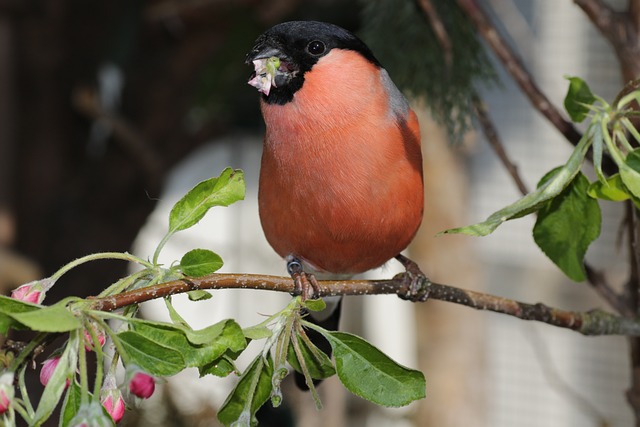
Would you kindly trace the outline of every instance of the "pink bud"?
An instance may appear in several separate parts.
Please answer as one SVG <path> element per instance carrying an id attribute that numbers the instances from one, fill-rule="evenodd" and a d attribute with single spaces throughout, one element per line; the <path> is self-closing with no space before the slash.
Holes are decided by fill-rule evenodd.
<path id="1" fill-rule="evenodd" d="M 101 403 L 112 418 L 115 423 L 118 423 L 123 417 L 125 410 L 125 404 L 123 399 L 119 391 L 113 390 L 102 399 Z"/>
<path id="2" fill-rule="evenodd" d="M 6 390 L 0 390 L 0 415 L 5 413 L 9 408 L 11 403 L 5 391 Z"/>
<path id="3" fill-rule="evenodd" d="M 0 415 L 4 414 L 10 407 L 14 396 L 14 390 L 13 386 L 14 376 L 12 372 L 4 372 L 0 377 Z"/>
<path id="4" fill-rule="evenodd" d="M 44 298 L 44 293 L 40 285 L 32 283 L 27 284 L 23 285 L 12 291 L 11 297 L 18 300 L 35 304 L 40 304 Z"/>
<path id="5" fill-rule="evenodd" d="M 92 337 L 89 331 L 85 329 L 84 331 L 85 349 L 89 352 L 94 350 L 94 342 Z M 96 333 L 100 347 L 101 347 L 105 344 L 106 338 L 104 334 L 100 330 L 96 330 L 96 328 L 93 329 Z"/>
<path id="6" fill-rule="evenodd" d="M 142 372 L 138 372 L 134 374 L 129 383 L 129 389 L 131 393 L 138 397 L 145 399 L 149 398 L 154 392 L 155 388 L 155 382 L 154 378 L 147 374 Z"/>
<path id="7" fill-rule="evenodd" d="M 46 386 L 49 382 L 54 372 L 60 361 L 60 356 L 58 355 L 46 360 L 43 362 L 40 374 L 40 381 L 43 386 Z M 69 379 L 67 378 L 65 387 L 68 387 L 70 383 Z"/>

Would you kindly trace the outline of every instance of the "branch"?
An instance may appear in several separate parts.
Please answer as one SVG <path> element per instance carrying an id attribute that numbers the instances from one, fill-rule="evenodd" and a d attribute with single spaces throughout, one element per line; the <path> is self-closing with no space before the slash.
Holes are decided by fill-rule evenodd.
<path id="1" fill-rule="evenodd" d="M 526 195 L 529 191 L 526 185 L 520 175 L 517 167 L 509 158 L 499 136 L 496 128 L 491 118 L 488 113 L 486 105 L 476 92 L 472 98 L 472 104 L 475 113 L 486 139 L 514 181 L 522 195 Z"/>
<path id="2" fill-rule="evenodd" d="M 507 70 L 536 109 L 546 117 L 573 145 L 577 145 L 581 137 L 580 132 L 574 127 L 572 123 L 566 120 L 542 92 L 515 53 L 501 36 L 485 12 L 476 4 L 476 0 L 457 0 L 458 5 L 467 15 L 475 26 L 478 33 L 486 42 Z"/>
<path id="3" fill-rule="evenodd" d="M 428 19 L 430 24 L 443 51 L 445 60 L 447 67 L 451 67 L 453 62 L 452 44 L 445 27 L 437 11 L 430 0 L 418 0 L 419 5 L 423 11 L 424 15 Z"/>
<path id="4" fill-rule="evenodd" d="M 619 335 L 640 336 L 640 323 L 634 319 L 623 317 L 598 309 L 582 312 L 565 311 L 540 304 L 529 304 L 509 299 L 432 282 L 428 289 L 430 299 L 445 301 L 470 307 L 475 309 L 491 311 L 508 315 L 524 320 L 538 321 L 559 327 L 573 330 L 585 335 Z M 193 290 L 214 289 L 253 289 L 292 293 L 295 287 L 291 278 L 263 275 L 241 274 L 213 274 L 199 278 L 187 278 L 131 291 L 104 298 L 92 298 L 92 309 L 104 311 L 112 311 L 126 306 Z M 395 294 L 405 297 L 409 292 L 409 286 L 404 282 L 402 274 L 393 279 L 380 280 L 319 281 L 318 291 L 314 293 L 314 297 L 345 295 L 366 295 Z"/>
<path id="5" fill-rule="evenodd" d="M 610 6 L 601 0 L 574 0 L 575 4 L 582 9 L 591 21 L 605 37 L 609 38 L 612 36 L 611 31 L 614 22 L 617 18 L 614 10 L 612 10 Z"/>

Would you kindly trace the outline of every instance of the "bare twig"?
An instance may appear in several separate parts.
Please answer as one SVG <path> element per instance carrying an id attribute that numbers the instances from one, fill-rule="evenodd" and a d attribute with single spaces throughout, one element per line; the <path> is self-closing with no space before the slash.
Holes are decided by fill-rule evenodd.
<path id="1" fill-rule="evenodd" d="M 621 15 L 617 15 L 615 11 L 605 2 L 601 0 L 574 0 L 574 3 L 581 8 L 600 32 L 609 38 L 613 25 L 616 20 L 620 19 Z"/>
<path id="2" fill-rule="evenodd" d="M 452 44 L 445 27 L 437 11 L 430 0 L 418 0 L 419 5 L 423 11 L 430 24 L 443 51 L 445 60 L 445 64 L 450 68 L 453 64 L 453 59 Z"/>
<path id="3" fill-rule="evenodd" d="M 478 95 L 474 94 L 472 101 L 473 108 L 479 123 L 488 142 L 514 181 L 520 192 L 524 195 L 529 192 L 528 188 L 519 174 L 517 166 L 510 160 L 502 143 L 492 120 L 487 111 L 486 105 Z"/>
<path id="4" fill-rule="evenodd" d="M 577 145 L 581 137 L 580 132 L 574 127 L 572 123 L 565 119 L 539 88 L 516 54 L 501 36 L 483 9 L 477 6 L 476 0 L 457 0 L 460 7 L 467 15 L 475 26 L 480 36 L 484 39 L 507 70 L 536 109 L 546 117 L 573 145 Z"/>
<path id="5" fill-rule="evenodd" d="M 512 316 L 524 320 L 538 321 L 559 327 L 573 330 L 585 335 L 619 335 L 640 336 L 640 322 L 630 318 L 617 316 L 611 313 L 597 309 L 586 312 L 577 312 L 561 310 L 541 304 L 530 304 L 474 291 L 465 290 L 442 284 L 432 283 L 429 288 L 429 298 L 458 304 L 481 310 L 487 310 Z M 205 289 L 256 289 L 292 293 L 295 287 L 291 278 L 262 275 L 238 274 L 213 274 L 206 277 L 177 280 L 108 297 L 93 299 L 92 309 L 110 311 L 130 305 L 179 293 Z M 340 295 L 363 295 L 396 294 L 403 296 L 408 294 L 409 288 L 400 275 L 393 279 L 380 280 L 318 281 L 318 291 L 313 297 L 320 297 Z"/>

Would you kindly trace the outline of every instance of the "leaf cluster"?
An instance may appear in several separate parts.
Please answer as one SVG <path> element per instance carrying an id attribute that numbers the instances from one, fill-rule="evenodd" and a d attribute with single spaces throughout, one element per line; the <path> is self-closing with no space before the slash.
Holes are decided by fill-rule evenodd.
<path id="1" fill-rule="evenodd" d="M 601 212 L 598 200 L 619 202 L 629 200 L 640 208 L 640 134 L 631 121 L 637 114 L 631 103 L 640 101 L 640 91 L 624 89 L 625 96 L 620 96 L 611 104 L 594 94 L 583 80 L 577 77 L 568 77 L 569 87 L 563 104 L 573 121 L 579 123 L 589 119 L 589 123 L 586 131 L 565 164 L 550 171 L 540 181 L 536 190 L 513 203 L 493 213 L 483 222 L 463 227 L 447 230 L 443 233 L 460 233 L 475 236 L 485 236 L 494 232 L 503 222 L 536 213 L 537 217 L 533 232 L 534 241 L 547 256 L 570 278 L 576 281 L 584 281 L 586 277 L 584 260 L 588 247 L 601 233 Z M 591 183 L 582 171 L 589 150 L 592 154 L 596 179 Z M 619 170 L 610 176 L 605 176 L 602 167 L 604 155 L 609 155 Z"/>
<path id="2" fill-rule="evenodd" d="M 384 406 L 402 406 L 425 396 L 425 382 L 422 373 L 401 366 L 361 338 L 348 334 L 327 331 L 304 321 L 302 310 L 320 310 L 324 308 L 323 300 L 302 302 L 297 296 L 281 311 L 267 318 L 264 322 L 244 329 L 231 318 L 195 331 L 176 310 L 169 296 L 164 299 L 170 322 L 160 322 L 137 318 L 138 307 L 135 302 L 116 312 L 94 310 L 91 299 L 71 297 L 50 306 L 35 304 L 0 295 L 0 333 L 7 335 L 13 330 L 29 330 L 37 335 L 23 346 L 3 348 L 1 356 L 6 371 L 18 377 L 19 389 L 8 411 L 0 415 L 1 425 L 15 425 L 17 415 L 33 426 L 43 425 L 62 401 L 60 426 L 75 425 L 78 419 L 94 419 L 94 425 L 112 425 L 110 416 L 101 405 L 102 398 L 113 391 L 116 367 L 121 364 L 129 371 L 140 371 L 155 378 L 167 378 L 189 368 L 197 368 L 201 376 L 210 375 L 221 377 L 239 375 L 238 383 L 218 413 L 219 420 L 226 426 L 253 426 L 257 424 L 256 411 L 269 400 L 275 407 L 282 402 L 280 384 L 289 372 L 289 366 L 304 374 L 319 408 L 321 404 L 312 381 L 337 374 L 347 388 L 358 396 Z M 147 288 L 170 280 L 194 278 L 211 274 L 223 266 L 222 259 L 209 249 L 193 249 L 184 254 L 179 261 L 166 268 L 157 262 L 161 251 L 173 234 L 197 224 L 212 207 L 229 205 L 243 198 L 245 189 L 242 171 L 227 168 L 219 176 L 201 182 L 176 203 L 170 213 L 168 231 L 157 247 L 150 262 L 126 253 L 107 253 L 88 255 L 63 267 L 51 277 L 34 284 L 39 289 L 49 288 L 71 269 L 86 262 L 107 258 L 115 258 L 138 263 L 143 269 L 107 287 L 98 297 L 109 298 L 130 291 L 142 292 Z M 60 358 L 36 405 L 25 383 L 24 374 L 31 360 L 47 346 L 59 341 L 63 335 L 63 343 L 52 353 Z M 241 375 L 235 361 L 246 349 L 249 341 L 264 340 L 264 347 Z M 305 327 L 313 327 L 326 337 L 335 351 L 332 361 L 309 340 L 305 331 Z M 194 303 L 212 297 L 208 291 L 196 290 L 188 293 Z M 137 403 L 124 382 L 118 389 L 130 406 Z M 94 357 L 98 368 L 94 378 L 89 378 L 87 357 Z M 111 352 L 104 351 L 98 336 L 107 337 Z"/>

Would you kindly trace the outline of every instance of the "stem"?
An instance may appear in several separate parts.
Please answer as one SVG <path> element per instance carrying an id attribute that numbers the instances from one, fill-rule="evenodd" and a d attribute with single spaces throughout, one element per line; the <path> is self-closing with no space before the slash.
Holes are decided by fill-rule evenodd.
<path id="1" fill-rule="evenodd" d="M 129 321 L 131 319 L 111 313 L 98 312 L 92 311 L 87 311 L 87 315 L 91 316 L 94 321 L 96 321 L 109 336 L 113 343 L 116 349 L 115 355 L 121 358 L 124 364 L 125 360 L 128 359 L 126 350 L 125 350 L 116 334 L 100 316 L 110 317 L 125 321 Z M 114 357 L 114 361 L 112 361 L 112 365 L 117 363 L 117 357 Z"/>
<path id="2" fill-rule="evenodd" d="M 27 391 L 25 380 L 25 375 L 27 364 L 24 364 L 20 370 L 18 378 L 20 394 L 21 394 L 21 398 L 24 403 L 25 408 L 28 414 L 28 417 L 25 417 L 21 412 L 21 414 L 26 421 L 33 419 L 35 411 L 30 400 L 29 395 Z"/>
<path id="3" fill-rule="evenodd" d="M 88 383 L 88 374 L 85 345 L 83 336 L 80 336 L 78 340 L 79 364 L 80 377 L 81 395 L 81 405 L 88 405 L 89 388 Z M 76 330 L 71 333 L 80 334 L 80 330 Z"/>
<path id="4" fill-rule="evenodd" d="M 146 274 L 150 274 L 148 269 L 144 269 L 118 281 L 101 292 L 97 297 L 104 297 L 113 294 L 117 294 L 122 292 L 127 289 L 130 285 L 134 283 Z"/>
<path id="5" fill-rule="evenodd" d="M 301 350 L 299 341 L 298 334 L 295 334 L 293 338 L 292 343 L 297 359 L 305 379 L 305 382 L 311 393 L 317 410 L 322 410 L 322 403 L 315 387 L 313 383 L 313 380 L 310 375 L 304 357 Z M 298 323 L 298 328 L 302 328 L 301 327 Z"/>
<path id="6" fill-rule="evenodd" d="M 157 265 L 158 263 L 158 259 L 161 251 L 167 242 L 172 236 L 174 233 L 170 230 L 163 238 L 159 244 L 158 245 L 154 253 L 153 258 L 153 262 L 152 260 L 153 265 Z"/>
<path id="7" fill-rule="evenodd" d="M 152 268 L 154 265 L 140 258 L 126 252 L 122 253 L 118 252 L 106 252 L 102 253 L 91 254 L 77 259 L 69 263 L 62 267 L 51 276 L 51 280 L 57 280 L 70 270 L 84 263 L 101 259 L 118 259 L 137 263 L 149 268 Z"/>
<path id="8" fill-rule="evenodd" d="M 103 374 L 104 354 L 101 346 L 99 340 L 99 338 L 92 324 L 88 320 L 85 324 L 85 328 L 89 333 L 93 346 L 94 352 L 96 355 L 96 372 L 94 386 L 94 396 L 99 396 L 102 385 L 103 378 Z"/>

